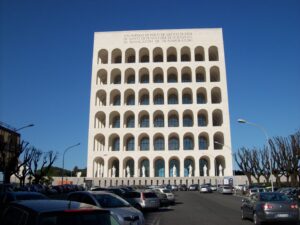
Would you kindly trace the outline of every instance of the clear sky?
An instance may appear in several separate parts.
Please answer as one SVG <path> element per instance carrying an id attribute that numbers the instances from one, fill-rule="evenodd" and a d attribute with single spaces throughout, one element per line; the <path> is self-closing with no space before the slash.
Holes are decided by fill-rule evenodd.
<path id="1" fill-rule="evenodd" d="M 300 128 L 300 0 L 192 0 L 178 1 L 155 0 L 147 1 L 67 0 L 0 0 L 0 120 L 14 127 L 19 128 L 33 122 L 35 126 L 20 131 L 22 138 L 43 151 L 55 150 L 60 153 L 56 166 L 62 166 L 62 151 L 72 145 L 81 141 L 81 145 L 66 154 L 65 168 L 71 169 L 76 165 L 81 168 L 86 167 L 89 107 L 93 41 L 94 32 L 107 31 L 154 29 L 205 28 L 223 28 L 231 124 L 232 148 L 261 146 L 266 142 L 263 133 L 253 126 L 239 124 L 235 121 L 240 117 L 264 126 L 269 136 L 287 136 Z"/>

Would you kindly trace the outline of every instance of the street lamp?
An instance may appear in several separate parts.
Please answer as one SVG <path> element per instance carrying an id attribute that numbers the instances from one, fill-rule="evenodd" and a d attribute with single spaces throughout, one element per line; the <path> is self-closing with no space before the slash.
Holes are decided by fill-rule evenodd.
<path id="1" fill-rule="evenodd" d="M 270 160 L 270 171 L 271 175 L 270 178 L 272 191 L 273 193 L 274 189 L 272 177 L 272 165 L 271 152 L 271 148 L 269 148 L 269 137 L 264 127 L 258 124 L 251 122 L 247 121 L 244 119 L 238 119 L 237 121 L 238 123 L 247 124 L 254 126 L 260 129 L 263 133 L 265 137 L 267 142 L 267 146 Z"/>
<path id="2" fill-rule="evenodd" d="M 63 185 L 64 171 L 64 159 L 65 155 L 68 150 L 80 145 L 80 143 L 77 143 L 77 144 L 70 146 L 64 150 L 63 157 L 63 161 L 62 168 L 63 166 L 62 173 L 62 185 Z"/>
<path id="3" fill-rule="evenodd" d="M 16 132 L 29 127 L 33 127 L 34 125 L 35 124 L 30 124 L 25 126 L 24 126 L 20 128 L 13 130 Z"/>

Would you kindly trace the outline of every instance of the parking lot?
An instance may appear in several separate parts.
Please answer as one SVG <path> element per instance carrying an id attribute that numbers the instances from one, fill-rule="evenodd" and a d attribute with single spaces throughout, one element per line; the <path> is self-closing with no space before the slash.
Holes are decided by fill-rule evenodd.
<path id="1" fill-rule="evenodd" d="M 242 198 L 237 196 L 231 195 L 224 195 L 217 193 L 206 194 L 202 194 L 196 191 L 189 191 L 185 192 L 176 192 L 177 201 L 174 206 L 170 206 L 166 208 L 162 208 L 158 211 L 154 212 L 145 212 L 146 225 L 201 225 L 219 225 L 223 224 L 230 225 L 242 225 L 253 224 L 253 222 L 249 220 L 241 220 L 240 207 Z"/>

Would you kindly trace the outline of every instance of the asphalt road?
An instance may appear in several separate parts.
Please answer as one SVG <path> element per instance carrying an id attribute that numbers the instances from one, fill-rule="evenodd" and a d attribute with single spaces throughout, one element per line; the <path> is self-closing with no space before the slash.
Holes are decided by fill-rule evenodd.
<path id="1" fill-rule="evenodd" d="M 236 196 L 230 195 L 223 195 L 218 193 L 206 194 L 201 194 L 198 192 L 194 192 L 191 191 L 187 192 L 176 192 L 177 204 L 173 206 L 167 208 L 163 208 L 158 211 L 154 212 L 149 212 L 145 213 L 146 225 L 246 225 L 253 224 L 253 222 L 249 220 L 241 220 L 240 213 L 241 198 Z"/>

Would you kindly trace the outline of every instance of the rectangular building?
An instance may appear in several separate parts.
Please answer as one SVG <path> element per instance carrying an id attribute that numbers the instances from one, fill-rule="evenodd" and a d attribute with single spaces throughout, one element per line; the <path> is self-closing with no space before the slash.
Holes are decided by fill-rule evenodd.
<path id="1" fill-rule="evenodd" d="M 87 176 L 91 178 L 120 178 L 185 177 L 227 176 L 232 175 L 232 160 L 230 126 L 226 75 L 222 29 L 178 29 L 174 30 L 153 30 L 106 32 L 96 32 L 94 36 L 94 44 L 91 86 L 88 147 Z"/>

